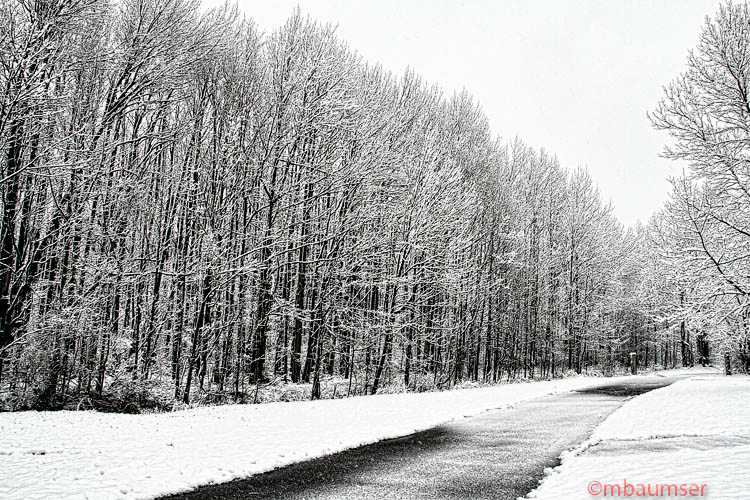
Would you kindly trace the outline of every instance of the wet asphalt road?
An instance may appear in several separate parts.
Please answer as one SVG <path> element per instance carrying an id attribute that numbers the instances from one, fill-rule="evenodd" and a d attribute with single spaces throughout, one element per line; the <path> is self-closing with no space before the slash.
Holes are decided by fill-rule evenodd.
<path id="1" fill-rule="evenodd" d="M 675 379 L 663 378 L 601 386 L 588 390 L 544 397 L 520 403 L 512 408 L 492 411 L 398 439 L 394 439 L 289 466 L 242 480 L 200 488 L 188 493 L 166 497 L 161 500 L 235 500 L 258 499 L 308 500 L 317 499 L 472 499 L 515 500 L 535 488 L 546 467 L 555 467 L 562 452 L 583 442 L 601 421 L 631 396 L 671 384 Z"/>

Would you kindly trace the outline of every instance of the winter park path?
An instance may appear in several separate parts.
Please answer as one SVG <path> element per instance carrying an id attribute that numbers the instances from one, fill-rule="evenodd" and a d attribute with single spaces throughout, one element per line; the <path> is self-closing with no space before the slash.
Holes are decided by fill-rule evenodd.
<path id="1" fill-rule="evenodd" d="M 507 409 L 494 410 L 404 437 L 385 441 L 285 467 L 246 479 L 200 488 L 191 492 L 163 498 L 170 500 L 236 500 L 252 498 L 266 498 L 296 500 L 325 499 L 517 499 L 536 487 L 546 468 L 555 466 L 562 452 L 583 442 L 600 422 L 632 396 L 671 384 L 677 377 L 645 378 L 635 377 L 590 389 L 547 396 L 519 403 Z"/>
<path id="2" fill-rule="evenodd" d="M 747 500 L 750 487 L 746 466 L 750 451 L 750 376 L 721 376 L 716 369 L 693 369 L 608 379 L 579 377 L 440 392 L 406 393 L 304 402 L 204 407 L 169 413 L 130 415 L 80 411 L 0 413 L 0 497 L 4 500 L 143 500 L 161 497 L 176 500 L 271 498 L 287 499 L 406 498 L 515 498 L 525 495 L 536 500 L 579 500 L 586 496 L 586 481 L 694 481 L 708 484 L 712 500 Z"/>

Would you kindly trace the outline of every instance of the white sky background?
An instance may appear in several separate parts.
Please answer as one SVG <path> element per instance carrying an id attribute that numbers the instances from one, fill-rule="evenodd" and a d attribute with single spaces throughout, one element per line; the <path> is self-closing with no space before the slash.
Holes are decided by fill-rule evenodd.
<path id="1" fill-rule="evenodd" d="M 237 0 L 242 11 L 268 33 L 282 24 L 299 2 L 302 11 L 318 21 L 335 23 L 339 36 L 368 61 L 377 62 L 398 74 L 410 66 L 428 82 L 439 84 L 447 94 L 466 88 L 481 104 L 490 121 L 493 132 L 507 139 L 517 135 L 529 144 L 557 155 L 564 167 L 587 166 L 605 198 L 613 202 L 615 213 L 625 225 L 647 220 L 667 198 L 669 187 L 666 178 L 681 173 L 682 166 L 658 157 L 668 139 L 667 133 L 654 131 L 645 114 L 655 108 L 664 87 L 684 69 L 687 52 L 695 46 L 705 17 L 718 11 L 719 0 L 557 1 L 503 0 L 383 0 L 373 1 L 319 0 Z M 205 5 L 218 5 L 222 0 L 205 0 Z"/>

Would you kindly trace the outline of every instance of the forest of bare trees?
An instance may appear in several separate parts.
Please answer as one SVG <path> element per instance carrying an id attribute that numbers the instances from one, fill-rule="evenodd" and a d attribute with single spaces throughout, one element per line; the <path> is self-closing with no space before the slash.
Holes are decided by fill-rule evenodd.
<path id="1" fill-rule="evenodd" d="M 688 170 L 673 180 L 671 198 L 663 210 L 652 219 L 650 247 L 658 253 L 661 265 L 662 286 L 668 286 L 672 293 L 661 292 L 663 308 L 679 321 L 678 327 L 682 356 L 691 362 L 709 356 L 710 345 L 729 360 L 736 357 L 743 371 L 750 371 L 750 94 L 750 9 L 746 3 L 736 5 L 729 2 L 721 6 L 714 19 L 706 21 L 696 48 L 689 54 L 686 70 L 666 88 L 664 97 L 651 117 L 654 127 L 668 132 L 673 141 L 665 155 L 688 164 Z M 691 348 L 691 333 L 696 353 Z"/>
<path id="2" fill-rule="evenodd" d="M 264 33 L 230 7 L 207 11 L 192 0 L 0 0 L 0 127 L 2 214 L 0 237 L 0 406 L 9 409 L 133 405 L 263 400 L 269 397 L 336 397 L 390 390 L 425 390 L 463 383 L 555 377 L 591 369 L 610 374 L 628 365 L 630 352 L 638 352 L 641 366 L 700 363 L 709 350 L 748 362 L 748 292 L 750 288 L 750 173 L 746 149 L 750 141 L 750 17 L 746 7 L 726 7 L 706 29 L 684 75 L 673 82 L 651 119 L 677 139 L 670 156 L 690 162 L 691 170 L 675 183 L 671 203 L 646 226 L 624 229 L 584 168 L 563 168 L 552 154 L 495 136 L 480 108 L 467 93 L 446 94 L 411 71 L 396 76 L 363 60 L 327 27 L 296 13 L 274 32 Z"/>

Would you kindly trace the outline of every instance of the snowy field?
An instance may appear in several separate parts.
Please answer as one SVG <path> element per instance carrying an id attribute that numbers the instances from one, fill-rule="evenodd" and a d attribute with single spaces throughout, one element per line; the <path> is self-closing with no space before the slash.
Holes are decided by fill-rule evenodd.
<path id="1" fill-rule="evenodd" d="M 0 498 L 5 500 L 58 499 L 145 499 L 202 485 L 245 477 L 292 463 L 393 437 L 402 436 L 455 419 L 541 396 L 612 382 L 618 379 L 576 377 L 561 380 L 514 384 L 444 392 L 396 394 L 321 401 L 213 407 L 164 414 L 132 415 L 89 412 L 28 412 L 0 414 Z"/>
<path id="2" fill-rule="evenodd" d="M 539 500 L 574 500 L 604 497 L 604 484 L 613 485 L 606 496 L 648 498 L 664 498 L 676 490 L 672 497 L 724 500 L 750 498 L 750 475 L 747 471 L 750 458 L 750 376 L 727 377 L 706 371 L 703 374 L 645 394 L 629 401 L 606 419 L 595 431 L 590 440 L 574 451 L 564 455 L 562 465 L 552 470 L 537 490 L 527 496 Z M 645 485 L 645 495 L 637 495 L 639 485 Z M 614 486 L 620 486 L 621 495 L 616 495 Z M 599 482 L 591 485 L 591 496 L 588 489 L 591 481 Z"/>

